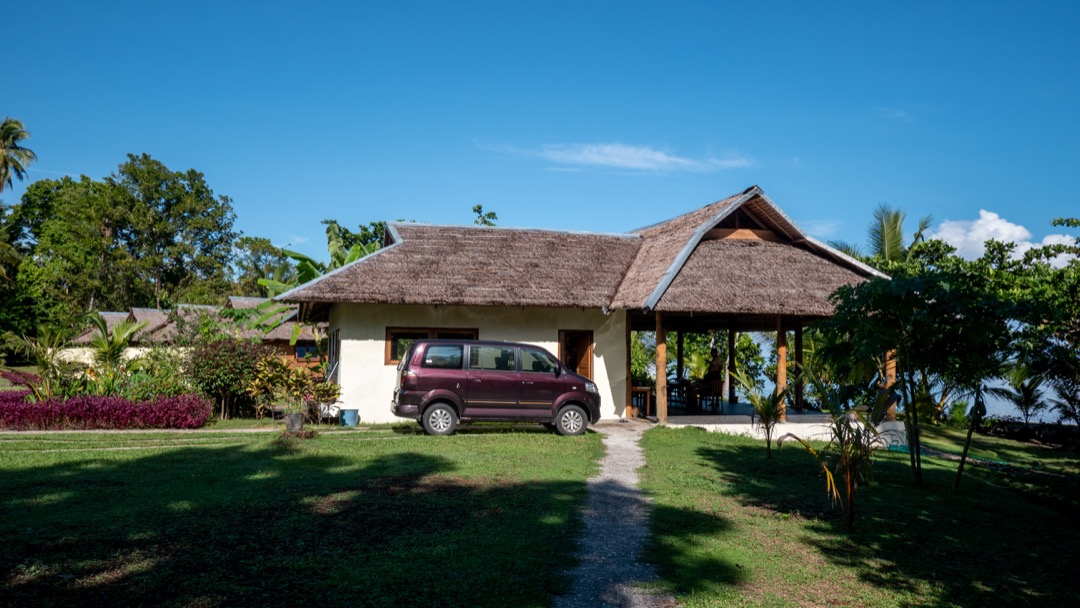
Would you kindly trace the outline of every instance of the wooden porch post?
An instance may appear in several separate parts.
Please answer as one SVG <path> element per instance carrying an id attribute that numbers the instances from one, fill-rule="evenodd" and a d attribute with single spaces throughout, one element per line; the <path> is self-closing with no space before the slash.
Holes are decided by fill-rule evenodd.
<path id="1" fill-rule="evenodd" d="M 896 368 L 896 350 L 888 350 L 885 356 L 884 383 L 883 389 L 890 391 L 895 384 L 897 375 Z M 886 409 L 885 420 L 894 422 L 897 418 L 897 409 L 895 403 Z"/>
<path id="2" fill-rule="evenodd" d="M 728 353 L 726 382 L 728 387 L 728 398 L 729 404 L 736 404 L 736 396 L 735 383 L 733 375 L 736 370 L 736 359 L 735 355 L 736 333 L 734 329 L 729 328 L 727 338 L 727 353 Z"/>
<path id="3" fill-rule="evenodd" d="M 804 376 L 803 361 L 804 357 L 803 346 L 803 326 L 800 320 L 794 329 L 795 335 L 795 359 L 798 366 L 795 371 L 795 392 L 794 405 L 796 410 L 802 410 L 804 406 Z"/>
<path id="4" fill-rule="evenodd" d="M 662 312 L 656 311 L 656 393 L 658 422 L 665 425 L 667 421 L 667 389 L 666 366 L 667 362 L 666 343 L 666 330 L 664 325 Z"/>
<path id="5" fill-rule="evenodd" d="M 787 388 L 787 344 L 785 331 L 782 317 L 777 317 L 777 368 L 776 389 L 777 393 Z M 786 400 L 782 400 L 779 407 L 780 411 L 779 421 L 782 422 L 786 421 Z"/>

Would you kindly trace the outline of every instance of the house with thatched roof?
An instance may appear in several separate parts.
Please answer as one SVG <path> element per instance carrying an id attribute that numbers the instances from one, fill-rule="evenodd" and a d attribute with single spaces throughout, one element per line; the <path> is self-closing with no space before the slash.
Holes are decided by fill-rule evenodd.
<path id="1" fill-rule="evenodd" d="M 665 369 L 664 335 L 668 329 L 687 330 L 777 331 L 780 337 L 794 331 L 797 356 L 801 356 L 801 327 L 833 312 L 828 297 L 840 285 L 855 284 L 880 273 L 807 235 L 756 186 L 741 193 L 652 226 L 621 234 L 388 222 L 382 249 L 278 297 L 280 301 L 298 304 L 301 318 L 328 322 L 330 364 L 341 384 L 343 408 L 359 410 L 362 418 L 376 423 L 396 420 L 388 410 L 395 383 L 395 367 L 410 342 L 419 338 L 472 338 L 526 342 L 543 346 L 598 385 L 604 418 L 624 416 L 631 402 L 629 351 L 631 330 L 657 331 L 658 369 Z M 666 379 L 658 377 L 656 393 L 662 419 L 666 415 Z"/>

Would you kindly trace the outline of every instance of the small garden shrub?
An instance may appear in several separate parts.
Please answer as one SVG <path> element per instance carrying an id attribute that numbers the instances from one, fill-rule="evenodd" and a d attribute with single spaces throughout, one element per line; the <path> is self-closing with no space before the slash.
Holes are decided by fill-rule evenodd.
<path id="1" fill-rule="evenodd" d="M 26 392 L 0 393 L 0 428 L 19 430 L 143 429 L 154 428 L 188 429 L 204 427 L 212 412 L 212 404 L 203 397 L 195 395 L 183 395 L 148 401 L 132 401 L 118 397 L 82 396 L 66 400 L 50 399 L 38 402 L 25 402 Z"/>
<path id="2" fill-rule="evenodd" d="M 186 367 L 192 386 L 213 400 L 220 408 L 219 417 L 225 419 L 254 411 L 254 399 L 247 393 L 247 387 L 257 375 L 257 362 L 274 353 L 271 348 L 253 341 L 233 338 L 222 338 L 209 343 L 198 344 L 189 352 Z"/>
<path id="3" fill-rule="evenodd" d="M 144 401 L 167 397 L 173 397 L 196 392 L 194 388 L 188 381 L 183 366 L 185 356 L 176 350 L 162 347 L 155 347 L 140 357 L 137 369 L 127 377 L 120 390 L 120 395 L 133 401 Z"/>

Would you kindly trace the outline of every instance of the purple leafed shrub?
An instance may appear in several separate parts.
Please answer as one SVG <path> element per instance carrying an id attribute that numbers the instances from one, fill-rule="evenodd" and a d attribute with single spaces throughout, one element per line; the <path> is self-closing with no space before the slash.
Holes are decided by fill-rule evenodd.
<path id="1" fill-rule="evenodd" d="M 4 391 L 0 391 L 0 409 L 10 404 L 20 404 L 25 402 L 30 393 L 24 390 L 8 390 Z"/>
<path id="2" fill-rule="evenodd" d="M 186 429 L 203 427 L 212 412 L 212 406 L 205 398 L 194 395 L 183 395 L 155 400 L 137 402 L 117 397 L 83 396 L 64 401 L 52 399 L 41 402 L 23 402 L 27 393 L 23 392 L 0 393 L 0 428 L 24 430 L 137 429 L 160 428 Z M 11 394 L 19 395 L 20 399 L 15 399 Z"/>
<path id="3" fill-rule="evenodd" d="M 36 383 L 40 382 L 39 377 L 34 374 L 26 372 L 21 372 L 13 370 L 6 370 L 0 369 L 0 377 L 6 380 L 15 386 L 24 386 L 30 383 Z"/>

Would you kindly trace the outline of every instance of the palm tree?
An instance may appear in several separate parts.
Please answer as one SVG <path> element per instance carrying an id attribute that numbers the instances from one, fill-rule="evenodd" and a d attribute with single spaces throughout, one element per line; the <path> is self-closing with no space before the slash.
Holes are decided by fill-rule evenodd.
<path id="1" fill-rule="evenodd" d="M 883 203 L 875 210 L 867 231 L 869 254 L 865 254 L 858 245 L 839 241 L 830 241 L 829 245 L 850 256 L 858 258 L 868 257 L 878 259 L 885 262 L 900 262 L 908 259 L 912 246 L 925 240 L 925 233 L 930 227 L 932 219 L 929 215 L 920 219 L 911 243 L 905 246 L 904 241 L 903 225 L 906 219 L 906 211 L 892 208 Z"/>
<path id="2" fill-rule="evenodd" d="M 1010 370 L 1006 377 L 1007 386 L 988 389 L 989 392 L 1015 406 L 1022 414 L 1026 426 L 1029 422 L 1030 417 L 1045 408 L 1048 404 L 1044 399 L 1045 393 L 1043 386 L 1045 377 L 1032 371 L 1030 367 L 1021 363 L 1016 363 Z"/>
<path id="3" fill-rule="evenodd" d="M 21 121 L 6 116 L 0 126 L 0 192 L 12 186 L 12 176 L 21 180 L 25 179 L 26 167 L 32 162 L 36 160 L 36 154 L 31 150 L 21 146 L 20 142 L 28 138 L 31 134 L 25 130 Z"/>
<path id="4" fill-rule="evenodd" d="M 0 224 L 0 285 L 12 279 L 8 273 L 8 268 L 17 266 L 22 257 L 14 246 L 9 242 L 8 227 L 4 225 Z"/>
<path id="5" fill-rule="evenodd" d="M 99 332 L 91 339 L 90 344 L 93 349 L 96 362 L 106 370 L 116 370 L 124 363 L 124 352 L 128 348 L 136 333 L 146 326 L 147 322 L 122 321 L 110 330 L 104 318 L 94 312 L 85 318 Z"/>

